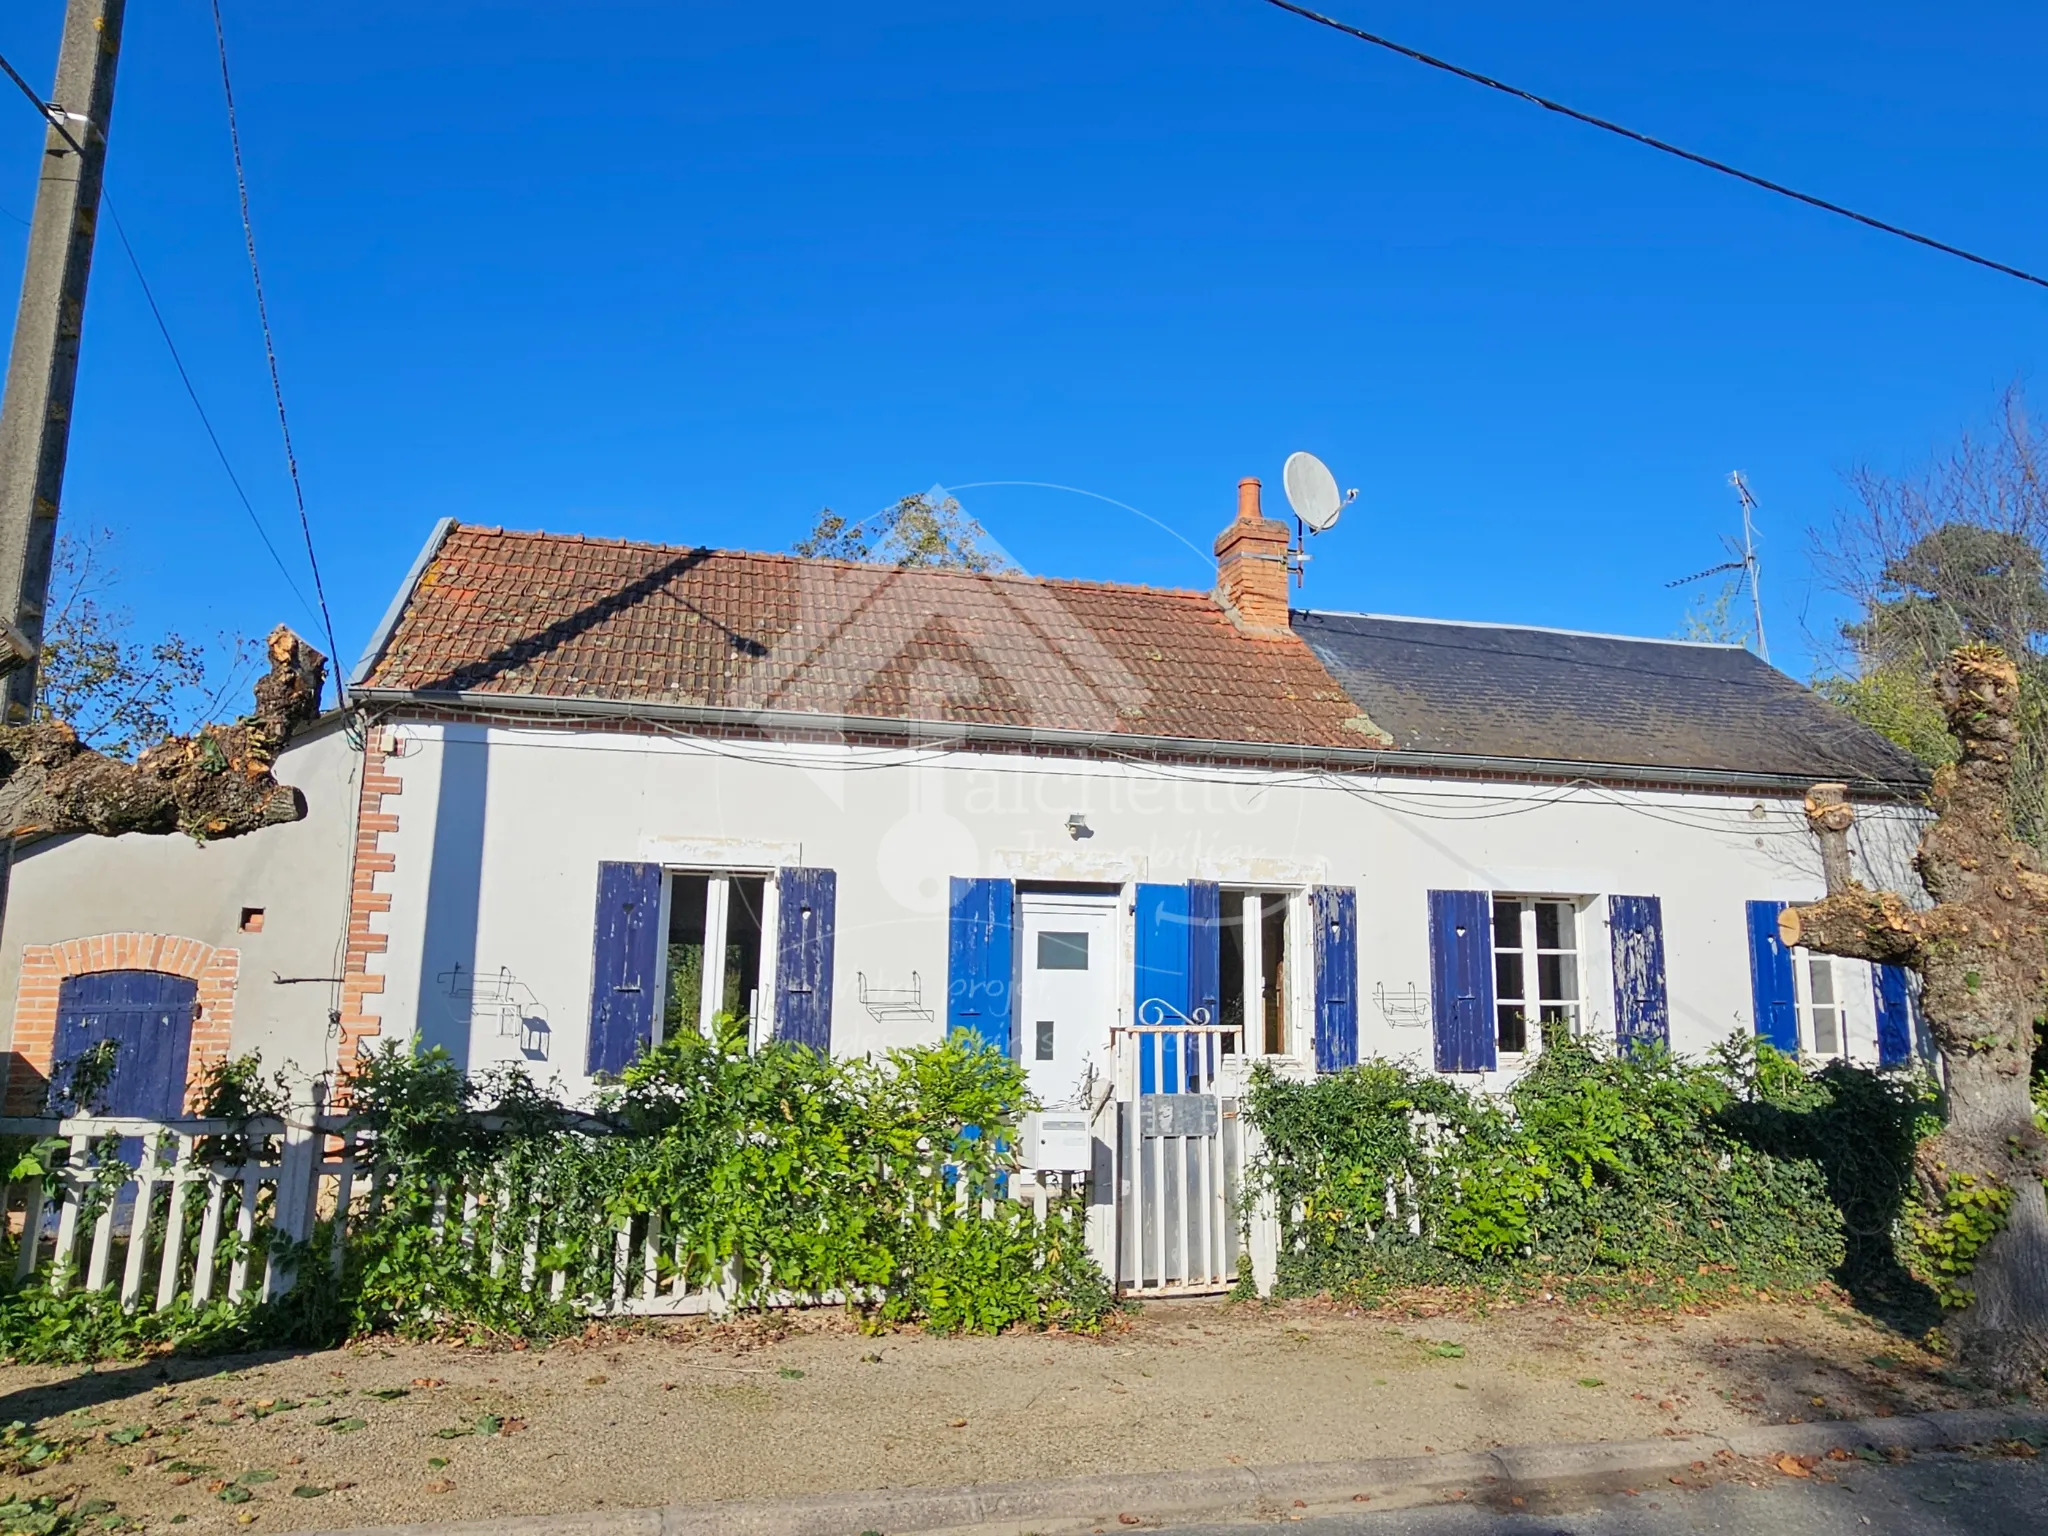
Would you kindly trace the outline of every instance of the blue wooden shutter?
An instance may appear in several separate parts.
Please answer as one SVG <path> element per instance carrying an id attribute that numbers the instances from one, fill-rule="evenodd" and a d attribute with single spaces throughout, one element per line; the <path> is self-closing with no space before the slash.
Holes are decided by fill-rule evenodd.
<path id="1" fill-rule="evenodd" d="M 830 869 L 790 867 L 777 872 L 776 1038 L 831 1053 L 832 983 L 835 946 L 836 872 Z"/>
<path id="2" fill-rule="evenodd" d="M 1329 1073 L 1357 1064 L 1358 1054 L 1356 892 L 1352 887 L 1318 887 L 1310 892 L 1310 908 L 1314 929 L 1315 999 L 1315 1052 L 1318 1072 Z"/>
<path id="3" fill-rule="evenodd" d="M 1497 1066 L 1491 944 L 1491 897 L 1486 891 L 1429 891 L 1429 908 L 1436 1068 L 1440 1071 L 1476 1072 L 1493 1070 Z"/>
<path id="4" fill-rule="evenodd" d="M 948 1031 L 966 1029 L 991 1047 L 1012 1056 L 1012 1011 L 1014 888 L 1010 881 L 994 879 L 955 879 L 950 882 L 951 915 L 949 945 Z"/>
<path id="5" fill-rule="evenodd" d="M 1913 1055 L 1913 1008 L 1908 974 L 1905 968 L 1894 965 L 1873 965 L 1872 970 L 1876 1007 L 1877 1035 L 1881 1068 L 1904 1065 Z"/>
<path id="6" fill-rule="evenodd" d="M 604 862 L 599 867 L 593 960 L 593 973 L 586 1069 L 588 1073 L 618 1074 L 653 1038 L 662 935 L 659 930 L 663 870 L 659 864 Z"/>
<path id="7" fill-rule="evenodd" d="M 1782 944 L 1778 932 L 1778 918 L 1787 903 L 1774 901 L 1747 902 L 1747 922 L 1752 979 L 1755 1034 L 1787 1054 L 1799 1050 L 1799 1029 L 1792 953 Z"/>
<path id="8" fill-rule="evenodd" d="M 1136 891 L 1134 953 L 1134 1020 L 1139 1024 L 1172 1024 L 1176 1013 L 1185 1017 L 1190 1011 L 1190 914 L 1189 889 L 1186 885 L 1139 884 Z M 1157 1038 L 1156 1050 L 1140 1042 L 1140 1092 L 1177 1091 L 1182 1087 L 1178 1035 Z M 1164 1004 L 1164 1010 L 1147 1010 L 1147 1003 Z"/>
<path id="9" fill-rule="evenodd" d="M 76 1106 L 78 1112 L 164 1120 L 182 1116 L 187 1087 L 190 1039 L 197 1006 L 195 980 L 172 974 L 145 970 L 120 970 L 72 976 L 61 982 L 52 1057 L 51 1102 L 58 1106 L 70 1104 L 71 1079 L 79 1058 L 94 1047 L 111 1041 L 115 1052 L 111 1071 L 96 1102 Z M 123 1141 L 123 1158 L 133 1164 L 140 1142 Z"/>
<path id="10" fill-rule="evenodd" d="M 1669 1045 L 1670 1030 L 1664 942 L 1660 897 L 1613 895 L 1609 900 L 1611 947 L 1614 975 L 1615 1023 L 1617 1044 L 1651 1040 Z"/>
<path id="11" fill-rule="evenodd" d="M 1134 1005 L 1140 1010 L 1139 1022 L 1146 1022 L 1142 1012 L 1147 1001 L 1158 1000 L 1177 1013 L 1186 1014 L 1190 1006 L 1189 890 L 1185 885 L 1139 884 L 1136 894 Z M 1170 1015 L 1157 1022 L 1174 1022 Z"/>
<path id="12" fill-rule="evenodd" d="M 1187 886 L 1189 920 L 1188 939 L 1189 948 L 1188 977 L 1189 1014 L 1212 1026 L 1220 1022 L 1220 887 L 1216 882 L 1190 881 Z"/>

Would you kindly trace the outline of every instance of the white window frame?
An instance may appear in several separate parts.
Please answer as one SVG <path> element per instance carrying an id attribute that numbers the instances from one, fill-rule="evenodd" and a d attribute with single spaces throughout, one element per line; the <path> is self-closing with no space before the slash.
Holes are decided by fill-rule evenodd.
<path id="1" fill-rule="evenodd" d="M 1303 887 L 1222 883 L 1218 925 L 1237 918 L 1243 960 L 1242 1001 L 1244 1023 L 1238 1055 L 1241 1059 L 1297 1063 L 1305 1059 L 1304 1044 L 1313 1049 L 1313 1041 L 1305 1041 L 1306 1023 L 1313 1013 L 1313 978 L 1309 975 L 1304 993 L 1304 976 L 1313 967 L 1306 948 L 1307 892 Z M 1247 915 L 1255 910 L 1263 917 L 1263 904 L 1272 897 L 1282 898 L 1284 922 L 1283 982 L 1286 995 L 1281 1001 L 1282 1050 L 1276 1053 L 1264 1051 L 1263 1028 L 1265 996 L 1263 940 L 1263 922 L 1246 922 Z M 1228 906 L 1233 899 L 1239 903 L 1235 913 Z M 1260 1049 L 1247 1049 L 1257 1037 Z"/>
<path id="2" fill-rule="evenodd" d="M 1818 1062 L 1849 1060 L 1848 1006 L 1845 994 L 1843 968 L 1846 963 L 1838 957 L 1816 954 L 1804 946 L 1797 946 L 1792 951 L 1801 1055 Z M 1833 1013 L 1837 1044 L 1832 1051 L 1821 1051 L 1818 1041 L 1818 1010 L 1824 1007 Z M 1815 1001 L 1812 985 L 1813 968 L 1817 965 L 1826 968 L 1832 1000 L 1824 1004 Z"/>
<path id="3" fill-rule="evenodd" d="M 755 1003 L 748 1011 L 749 1049 L 757 1049 L 774 1034 L 775 971 L 777 954 L 778 874 L 776 868 L 746 867 L 714 868 L 679 866 L 665 867 L 659 921 L 659 979 L 653 1029 L 656 1044 L 664 1038 L 669 987 L 668 964 L 673 893 L 676 880 L 701 878 L 707 880 L 703 977 L 696 1026 L 705 1037 L 712 1038 L 718 1014 L 724 1010 L 724 967 L 710 965 L 710 956 L 723 954 L 729 921 L 731 882 L 736 879 L 760 879 L 763 884 L 760 957 L 753 990 Z"/>
<path id="4" fill-rule="evenodd" d="M 1495 1013 L 1491 1021 L 1498 1058 L 1513 1066 L 1539 1055 L 1543 1047 L 1542 1007 L 1548 1003 L 1570 1008 L 1570 1031 L 1577 1037 L 1587 1028 L 1587 950 L 1585 940 L 1589 897 L 1568 895 L 1498 891 L 1489 893 L 1487 934 L 1489 950 L 1488 959 L 1495 990 Z M 1495 945 L 1493 904 L 1510 901 L 1519 903 L 1519 949 L 1505 953 L 1518 953 L 1522 958 L 1523 990 L 1519 1000 L 1524 1016 L 1524 1050 L 1518 1053 L 1499 1047 L 1499 1009 L 1505 1000 L 1499 996 L 1497 957 L 1502 952 Z M 1543 999 L 1540 994 L 1540 957 L 1569 953 L 1572 958 L 1575 996 L 1571 999 Z M 1536 907 L 1539 903 L 1562 907 L 1569 911 L 1571 950 L 1538 948 Z"/>

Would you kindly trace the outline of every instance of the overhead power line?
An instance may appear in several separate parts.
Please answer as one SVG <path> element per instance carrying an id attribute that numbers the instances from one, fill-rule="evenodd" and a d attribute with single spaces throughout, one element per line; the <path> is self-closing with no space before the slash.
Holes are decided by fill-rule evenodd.
<path id="1" fill-rule="evenodd" d="M 212 12 L 246 249 L 286 461 L 330 655 L 337 700 L 345 702 L 342 664 L 325 595 L 287 416 L 275 346 L 265 300 L 257 254 L 222 16 L 219 0 L 212 0 Z"/>
<path id="2" fill-rule="evenodd" d="M 1367 31 L 1288 0 L 1264 0 L 1268 4 L 1316 24 L 1559 115 L 1879 231 L 2047 289 L 2048 278 L 1857 211 L 1605 119 Z"/>
<path id="3" fill-rule="evenodd" d="M 119 215 L 112 196 L 103 185 L 101 195 L 126 256 L 184 388 L 206 434 L 257 535 L 288 587 L 310 615 L 314 610 L 271 539 L 231 463 L 202 402 Z M 0 67 L 36 109 L 38 116 L 57 131 L 74 152 L 83 155 L 83 147 L 4 55 L 0 55 Z"/>

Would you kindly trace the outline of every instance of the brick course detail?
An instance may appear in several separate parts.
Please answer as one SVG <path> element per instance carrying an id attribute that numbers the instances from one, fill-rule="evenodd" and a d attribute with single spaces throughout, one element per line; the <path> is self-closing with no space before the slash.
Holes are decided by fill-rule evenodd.
<path id="1" fill-rule="evenodd" d="M 387 771 L 389 735 L 379 727 L 366 733 L 363 773 L 357 810 L 347 935 L 341 987 L 338 1061 L 345 1078 L 369 1038 L 381 1033 L 382 1017 L 377 1005 L 386 984 L 382 972 L 370 970 L 371 957 L 385 954 L 389 942 L 387 934 L 372 927 L 372 917 L 389 912 L 392 896 L 378 887 L 378 878 L 395 870 L 395 854 L 381 847 L 383 835 L 398 831 L 399 816 L 385 809 L 385 801 L 402 793 L 402 779 Z"/>
<path id="2" fill-rule="evenodd" d="M 157 933 L 127 932 L 97 935 L 24 948 L 14 1016 L 5 1104 L 9 1114 L 32 1115 L 43 1113 L 53 1051 L 62 981 L 70 977 L 114 970 L 152 970 L 196 981 L 198 1014 L 192 1026 L 187 1092 L 209 1065 L 225 1059 L 230 1052 L 240 953 L 236 948 L 215 948 L 195 939 Z"/>

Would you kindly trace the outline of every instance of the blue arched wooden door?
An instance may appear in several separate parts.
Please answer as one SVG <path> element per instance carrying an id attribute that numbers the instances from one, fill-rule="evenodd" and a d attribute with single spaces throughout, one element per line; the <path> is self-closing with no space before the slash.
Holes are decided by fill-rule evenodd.
<path id="1" fill-rule="evenodd" d="M 118 970 L 68 977 L 61 983 L 53 1059 L 52 1099 L 69 1109 L 71 1066 L 88 1050 L 106 1040 L 116 1046 L 112 1074 L 96 1105 L 76 1107 L 110 1115 L 171 1119 L 182 1114 L 196 1001 L 196 982 L 190 978 L 148 970 Z"/>

